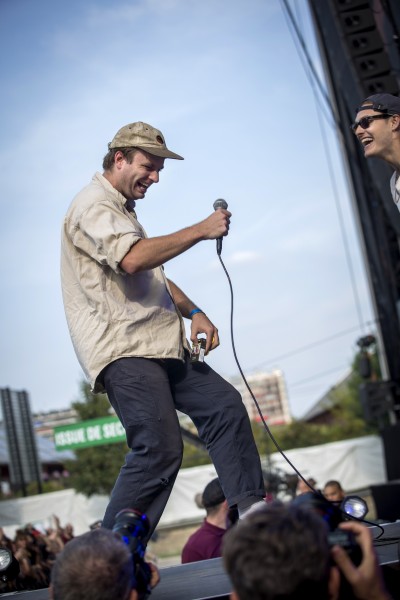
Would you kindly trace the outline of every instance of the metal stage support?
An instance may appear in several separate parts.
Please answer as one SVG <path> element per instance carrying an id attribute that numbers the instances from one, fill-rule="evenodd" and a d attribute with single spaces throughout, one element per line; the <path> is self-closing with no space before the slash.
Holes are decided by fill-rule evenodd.
<path id="1" fill-rule="evenodd" d="M 228 599 L 231 589 L 230 581 L 224 571 L 221 558 L 160 569 L 161 580 L 159 585 L 153 590 L 150 600 L 219 600 Z M 392 594 L 393 600 L 400 599 L 400 570 L 399 555 L 400 521 L 383 525 L 385 533 L 375 542 L 375 546 L 388 590 Z M 28 592 L 15 592 L 1 595 L 4 597 L 12 596 L 21 600 L 48 600 L 49 596 L 47 588 Z M 375 539 L 381 532 L 377 526 L 371 528 Z"/>

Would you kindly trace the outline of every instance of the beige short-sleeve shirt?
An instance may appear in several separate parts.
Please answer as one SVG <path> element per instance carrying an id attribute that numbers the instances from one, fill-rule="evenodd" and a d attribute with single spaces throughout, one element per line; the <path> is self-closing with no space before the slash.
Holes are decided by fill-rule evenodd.
<path id="1" fill-rule="evenodd" d="M 95 392 L 103 391 L 103 386 L 97 379 L 103 368 L 116 359 L 124 357 L 167 358 L 184 359 L 184 349 L 189 349 L 182 317 L 174 302 L 162 267 L 129 275 L 119 267 L 120 262 L 135 243 L 148 236 L 127 204 L 127 200 L 100 173 L 96 173 L 89 185 L 79 192 L 72 202 L 65 217 L 62 232 L 61 261 L 61 277 L 64 306 L 72 342 L 79 361 Z"/>

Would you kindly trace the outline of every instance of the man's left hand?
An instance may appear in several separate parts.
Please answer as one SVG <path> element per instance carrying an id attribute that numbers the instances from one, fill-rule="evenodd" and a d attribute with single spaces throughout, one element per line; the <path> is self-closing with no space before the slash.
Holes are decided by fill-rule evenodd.
<path id="1" fill-rule="evenodd" d="M 191 328 L 191 338 L 192 343 L 197 344 L 199 334 L 206 334 L 206 339 L 205 356 L 212 350 L 216 348 L 220 343 L 219 341 L 218 330 L 208 318 L 205 314 L 200 312 L 193 315 L 192 319 Z"/>

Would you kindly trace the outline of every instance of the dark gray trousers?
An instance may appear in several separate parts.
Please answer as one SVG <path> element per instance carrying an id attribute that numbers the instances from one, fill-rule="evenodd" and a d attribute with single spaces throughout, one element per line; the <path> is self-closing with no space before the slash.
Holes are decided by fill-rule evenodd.
<path id="1" fill-rule="evenodd" d="M 183 443 L 175 408 L 189 416 L 197 428 L 200 437 L 205 443 L 216 470 L 230 507 L 248 496 L 264 496 L 264 488 L 260 460 L 252 433 L 248 416 L 239 394 L 235 388 L 204 363 L 190 363 L 188 356 L 185 364 L 177 360 L 157 360 L 133 357 L 119 359 L 107 366 L 103 373 L 103 381 L 110 401 L 125 429 L 128 444 L 131 450 L 127 455 L 114 487 L 103 521 L 103 526 L 112 529 L 116 513 L 124 508 L 132 508 L 148 514 L 152 532 L 156 527 L 166 505 L 182 461 Z"/>

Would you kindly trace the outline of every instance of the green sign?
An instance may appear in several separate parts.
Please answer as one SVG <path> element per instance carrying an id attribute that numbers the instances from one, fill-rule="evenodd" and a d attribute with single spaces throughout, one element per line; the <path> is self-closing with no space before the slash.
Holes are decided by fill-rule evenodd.
<path id="1" fill-rule="evenodd" d="M 55 448 L 60 450 L 81 448 L 126 441 L 125 431 L 117 417 L 112 416 L 84 421 L 77 423 L 63 426 L 55 427 L 54 432 Z"/>

